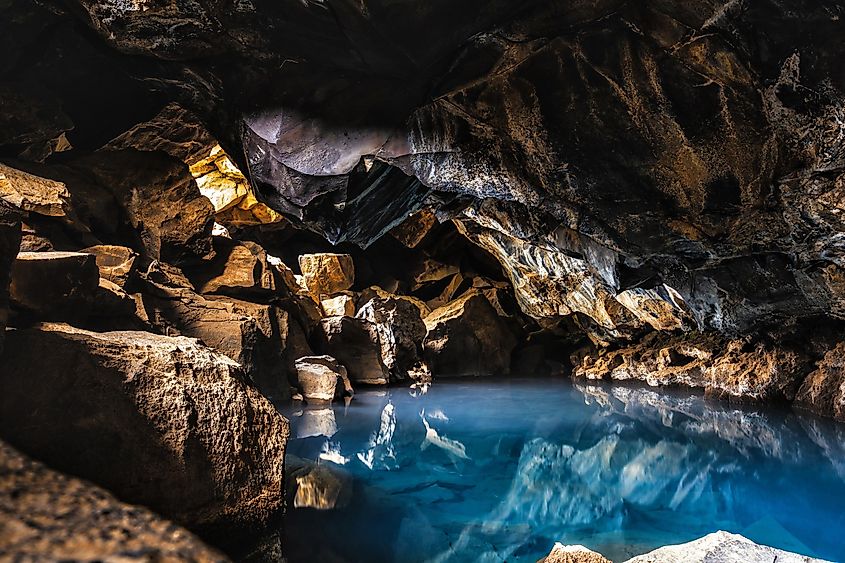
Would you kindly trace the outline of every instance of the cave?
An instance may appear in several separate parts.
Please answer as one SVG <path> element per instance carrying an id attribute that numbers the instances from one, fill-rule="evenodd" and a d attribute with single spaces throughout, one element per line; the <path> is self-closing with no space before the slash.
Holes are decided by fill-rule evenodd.
<path id="1" fill-rule="evenodd" d="M 0 561 L 578 562 L 845 561 L 845 85 L 845 3 L 838 0 L 116 0 L 0 0 Z"/>

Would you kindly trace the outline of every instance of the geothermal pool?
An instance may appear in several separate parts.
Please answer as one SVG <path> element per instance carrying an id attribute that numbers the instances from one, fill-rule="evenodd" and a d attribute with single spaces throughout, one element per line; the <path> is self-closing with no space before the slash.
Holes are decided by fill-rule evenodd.
<path id="1" fill-rule="evenodd" d="M 546 555 L 556 541 L 585 545 L 616 561 L 668 544 L 685 542 L 720 529 L 742 534 L 759 543 L 835 561 L 845 561 L 845 426 L 796 412 L 738 406 L 707 400 L 697 394 L 631 387 L 584 385 L 563 380 L 477 380 L 435 383 L 425 394 L 405 388 L 358 392 L 348 407 L 284 409 L 292 427 L 290 479 L 311 472 L 316 488 L 303 487 L 289 498 L 285 535 L 289 561 L 355 561 L 532 562 Z"/>

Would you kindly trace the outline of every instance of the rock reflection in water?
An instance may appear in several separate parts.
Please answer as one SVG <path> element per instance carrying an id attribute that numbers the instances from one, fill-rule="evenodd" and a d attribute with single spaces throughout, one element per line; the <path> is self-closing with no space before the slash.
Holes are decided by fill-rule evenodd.
<path id="1" fill-rule="evenodd" d="M 567 381 L 525 381 L 435 384 L 425 395 L 398 388 L 387 393 L 359 393 L 348 407 L 335 407 L 337 433 L 309 436 L 290 443 L 290 453 L 342 471 L 350 478 L 337 480 L 346 490 L 325 489 L 345 502 L 331 510 L 289 509 L 287 550 L 293 563 L 321 558 L 344 561 L 537 561 L 558 541 L 583 544 L 617 560 L 667 544 L 688 541 L 719 528 L 743 534 L 758 542 L 833 560 L 845 560 L 845 549 L 839 540 L 845 529 L 845 429 L 830 422 L 796 413 L 741 408 L 686 393 L 666 393 L 649 388 L 570 385 Z M 308 497 L 307 505 L 324 508 L 333 502 Z M 292 418 L 296 436 L 304 435 L 295 429 L 302 419 Z"/>

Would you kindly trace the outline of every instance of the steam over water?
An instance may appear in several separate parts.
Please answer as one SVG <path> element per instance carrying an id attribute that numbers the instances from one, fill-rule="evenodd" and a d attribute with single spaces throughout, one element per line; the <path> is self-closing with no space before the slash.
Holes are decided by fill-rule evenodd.
<path id="1" fill-rule="evenodd" d="M 763 410 L 710 401 L 689 392 L 667 392 L 647 388 L 590 386 L 554 380 L 478 381 L 434 384 L 424 395 L 405 388 L 359 392 L 348 407 L 286 409 L 291 425 L 289 480 L 300 485 L 289 497 L 285 547 L 290 561 L 439 561 L 534 561 L 547 554 L 555 542 L 583 544 L 617 561 L 667 544 L 685 542 L 720 529 L 745 535 L 756 542 L 836 561 L 845 561 L 845 426 L 791 411 Z"/>

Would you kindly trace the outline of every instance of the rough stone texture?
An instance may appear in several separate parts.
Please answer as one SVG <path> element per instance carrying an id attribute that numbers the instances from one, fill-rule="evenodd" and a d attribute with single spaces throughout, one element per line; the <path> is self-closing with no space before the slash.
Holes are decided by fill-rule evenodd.
<path id="1" fill-rule="evenodd" d="M 663 547 L 646 554 L 629 559 L 626 563 L 771 563 L 775 561 L 779 563 L 823 563 L 822 560 L 796 554 L 766 546 L 759 545 L 740 535 L 722 531 L 718 531 L 688 543 Z"/>
<path id="2" fill-rule="evenodd" d="M 239 363 L 246 373 L 266 396 L 282 399 L 289 397 L 288 379 L 292 372 L 294 358 L 285 353 L 292 320 L 286 311 L 274 305 L 250 302 L 226 296 L 201 296 L 194 291 L 188 281 L 158 267 L 152 266 L 144 275 L 144 292 L 140 297 L 144 312 L 150 324 L 164 334 L 188 336 L 199 339 L 205 344 Z"/>
<path id="3" fill-rule="evenodd" d="M 350 289 L 355 281 L 355 270 L 351 256 L 343 254 L 320 253 L 322 254 L 308 254 L 299 256 L 299 264 L 304 278 L 304 282 L 309 291 L 319 300 L 322 295 L 329 295 Z"/>
<path id="4" fill-rule="evenodd" d="M 845 421 L 845 343 L 840 343 L 829 351 L 819 363 L 816 369 L 808 375 L 801 385 L 795 398 L 795 404 L 821 414 Z"/>
<path id="5" fill-rule="evenodd" d="M 161 336 L 143 332 L 92 333 L 57 323 L 29 329 L 9 331 L 3 359 L 4 373 L 0 381 L 0 427 L 5 440 L 56 468 L 86 478 L 115 492 L 123 500 L 144 505 L 195 530 L 237 532 L 267 523 L 283 506 L 282 463 L 288 431 L 287 421 L 246 381 L 238 364 L 189 338 Z"/>
<path id="6" fill-rule="evenodd" d="M 516 344 L 516 339 L 482 293 L 472 291 L 445 306 L 431 312 L 424 320 L 427 331 L 424 341 L 424 357 L 430 367 L 434 377 L 447 376 L 507 375 L 510 371 L 511 353 Z"/>
<path id="7" fill-rule="evenodd" d="M 416 248 L 431 230 L 433 226 L 437 224 L 437 218 L 435 214 L 429 210 L 425 209 L 412 214 L 401 223 L 389 231 L 389 234 L 404 245 L 410 248 Z"/>
<path id="8" fill-rule="evenodd" d="M 812 358 L 806 345 L 791 346 L 747 339 L 728 339 L 713 333 L 692 333 L 685 335 L 672 335 L 656 332 L 648 335 L 639 342 L 630 346 L 583 356 L 573 355 L 574 376 L 592 379 L 608 379 L 616 381 L 633 380 L 643 381 L 652 386 L 682 385 L 704 389 L 708 395 L 737 399 L 762 400 L 792 400 L 805 376 L 812 368 Z"/>
<path id="9" fill-rule="evenodd" d="M 224 237 L 214 237 L 215 258 L 190 275 L 199 293 L 250 294 L 274 292 L 285 287 L 280 278 L 279 271 L 268 262 L 268 256 L 262 247 L 253 242 L 238 242 Z"/>
<path id="10" fill-rule="evenodd" d="M 0 202 L 0 352 L 2 352 L 4 336 L 9 313 L 9 287 L 11 279 L 11 269 L 18 253 L 21 240 L 21 225 L 19 212 L 4 202 Z"/>
<path id="11" fill-rule="evenodd" d="M 354 316 L 356 311 L 355 302 L 355 296 L 350 293 L 342 293 L 340 294 L 328 297 L 322 299 L 320 305 L 323 312 L 326 316 Z"/>
<path id="12" fill-rule="evenodd" d="M 393 379 L 406 379 L 411 368 L 419 361 L 423 340 L 426 335 L 426 326 L 421 317 L 419 309 L 409 301 L 395 297 L 374 297 L 360 307 L 356 317 L 367 320 L 375 326 L 383 362 Z"/>
<path id="13" fill-rule="evenodd" d="M 600 554 L 580 545 L 564 545 L 560 543 L 556 543 L 550 553 L 538 563 L 613 563 Z"/>
<path id="14" fill-rule="evenodd" d="M 375 385 L 389 383 L 390 373 L 383 361 L 378 329 L 374 323 L 361 318 L 340 316 L 323 318 L 321 324 L 324 342 L 323 347 L 325 353 L 335 358 L 345 366 L 352 382 Z"/>
<path id="15" fill-rule="evenodd" d="M 74 145 L 91 149 L 160 111 L 166 101 L 178 100 L 197 113 L 251 181 L 258 200 L 336 241 L 351 240 L 367 245 L 424 207 L 472 223 L 499 246 L 518 249 L 503 262 L 528 288 L 520 302 L 541 319 L 575 312 L 593 319 L 591 330 L 613 339 L 629 337 L 643 327 L 687 324 L 728 333 L 749 332 L 791 316 L 829 315 L 842 319 L 842 103 L 845 86 L 840 69 L 842 3 L 804 0 L 743 2 L 532 2 L 518 7 L 504 0 L 401 2 L 373 0 L 328 9 L 324 3 L 221 2 L 153 3 L 70 0 L 60 6 L 10 1 L 2 5 L 6 81 L 68 102 L 33 98 L 22 117 L 43 108 L 45 119 L 25 119 L 1 140 L 10 155 L 23 148 L 14 143 L 45 142 L 74 124 Z M 532 298 L 540 287 L 549 293 L 548 306 Z M 617 296 L 638 289 L 633 300 Z"/>
<path id="16" fill-rule="evenodd" d="M 64 475 L 28 458 L 5 443 L 0 442 L 0 558 L 18 561 L 96 560 L 101 561 L 143 561 L 226 562 L 228 558 L 203 544 L 190 533 L 144 508 L 125 504 L 103 489 L 76 478 Z"/>
<path id="17" fill-rule="evenodd" d="M 189 162 L 192 175 L 196 180 L 201 193 L 210 199 L 215 209 L 217 221 L 228 226 L 240 227 L 280 222 L 283 219 L 281 215 L 257 200 L 249 182 L 220 146 L 216 145 L 199 160 Z"/>
<path id="18" fill-rule="evenodd" d="M 123 288 L 135 273 L 135 262 L 137 258 L 137 254 L 128 247 L 111 245 L 99 245 L 82 249 L 80 252 L 94 255 L 97 266 L 99 270 L 100 277 L 105 279 Z"/>
<path id="19" fill-rule="evenodd" d="M 69 192 L 64 184 L 20 171 L 0 163 L 0 199 L 22 211 L 35 213 L 46 216 L 59 217 L 66 215 L 68 206 Z"/>
<path id="20" fill-rule="evenodd" d="M 99 284 L 100 277 L 95 258 L 90 254 L 71 252 L 20 252 L 12 265 L 11 272 L 10 297 L 14 306 L 35 315 L 41 319 L 56 319 L 85 317 L 89 313 L 88 308 L 94 303 Z"/>
<path id="21" fill-rule="evenodd" d="M 306 402 L 313 404 L 323 404 L 330 403 L 344 392 L 352 392 L 347 373 L 347 369 L 331 356 L 325 355 L 321 356 L 309 356 L 298 358 L 295 362 L 298 386 Z"/>

